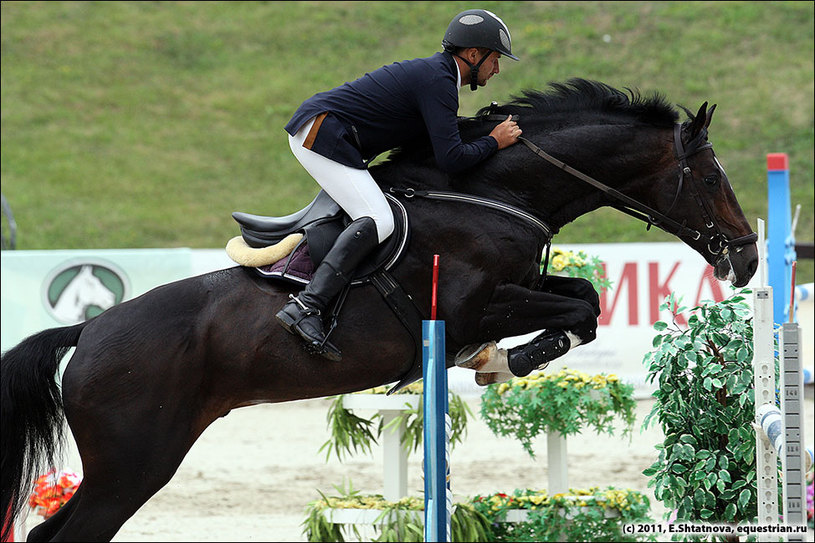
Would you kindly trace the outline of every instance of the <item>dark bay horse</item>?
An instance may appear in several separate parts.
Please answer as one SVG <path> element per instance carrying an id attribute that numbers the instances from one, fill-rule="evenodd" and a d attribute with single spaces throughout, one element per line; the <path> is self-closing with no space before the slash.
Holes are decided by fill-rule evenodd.
<path id="1" fill-rule="evenodd" d="M 274 316 L 295 287 L 263 279 L 251 269 L 239 266 L 163 285 L 75 326 L 46 330 L 28 338 L 2 356 L 2 511 L 21 512 L 38 471 L 54 464 L 65 418 L 73 434 L 83 463 L 83 482 L 72 499 L 56 514 L 31 531 L 29 540 L 110 540 L 130 517 L 171 479 L 194 442 L 213 421 L 239 407 L 348 393 L 400 380 L 412 369 L 416 345 L 413 338 L 371 284 L 351 288 L 332 340 L 343 352 L 342 362 L 331 362 L 304 349 L 302 342 L 275 323 Z M 604 206 L 615 206 L 675 234 L 714 267 L 716 277 L 740 287 L 748 283 L 758 265 L 755 238 L 707 137 L 713 111 L 706 103 L 680 124 L 678 112 L 659 94 L 644 96 L 635 91 L 622 92 L 597 82 L 572 80 L 543 92 L 531 92 L 461 123 L 464 139 L 486 134 L 506 115 L 518 115 L 525 141 L 500 152 L 479 167 L 451 177 L 437 170 L 428 145 L 418 142 L 370 169 L 384 191 L 394 187 L 473 195 L 523 211 L 531 218 L 465 201 L 399 196 L 410 216 L 411 236 L 406 252 L 390 272 L 429 319 L 432 255 L 440 254 L 438 318 L 446 321 L 447 348 L 451 354 L 469 346 L 544 329 L 567 330 L 585 343 L 594 339 L 599 311 L 597 295 L 585 280 L 549 277 L 541 281 L 540 262 L 552 235 L 575 218 Z M 56 376 L 60 359 L 75 345 L 60 384 Z"/>

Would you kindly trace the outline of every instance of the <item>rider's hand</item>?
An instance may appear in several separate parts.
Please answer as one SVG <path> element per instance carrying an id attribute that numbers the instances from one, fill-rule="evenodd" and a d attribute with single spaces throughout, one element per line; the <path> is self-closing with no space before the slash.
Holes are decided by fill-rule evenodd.
<path id="1" fill-rule="evenodd" d="M 518 137 L 522 134 L 522 130 L 518 126 L 516 122 L 512 120 L 510 115 L 507 119 L 495 127 L 489 135 L 493 137 L 498 143 L 499 150 L 510 146 L 518 142 Z"/>

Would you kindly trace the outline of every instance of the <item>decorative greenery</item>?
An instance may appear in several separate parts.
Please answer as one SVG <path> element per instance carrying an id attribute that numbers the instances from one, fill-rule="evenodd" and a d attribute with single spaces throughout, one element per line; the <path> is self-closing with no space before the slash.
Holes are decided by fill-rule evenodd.
<path id="1" fill-rule="evenodd" d="M 630 541 L 651 540 L 653 536 L 623 534 L 623 526 L 629 524 L 639 524 L 652 522 L 649 516 L 650 504 L 648 498 L 640 492 L 628 489 L 622 490 L 611 487 L 605 489 L 593 488 L 586 490 L 570 489 L 570 493 L 548 496 L 545 491 L 525 490 L 516 490 L 510 495 L 500 493 L 484 496 L 479 495 L 471 499 L 475 509 L 492 520 L 492 541 Z M 504 522 L 508 511 L 518 509 L 530 511 L 526 522 Z"/>
<path id="2" fill-rule="evenodd" d="M 354 452 L 363 451 L 371 452 L 371 444 L 377 442 L 377 437 L 370 431 L 375 421 L 356 416 L 353 412 L 344 408 L 343 403 L 344 394 L 335 398 L 330 407 L 327 414 L 328 425 L 331 433 L 331 438 L 323 444 L 319 450 L 326 449 L 326 462 L 330 458 L 332 450 L 339 460 L 343 460 L 343 454 L 351 454 L 352 448 Z M 381 426 L 377 431 L 377 436 L 381 431 Z M 378 413 L 374 418 L 379 417 Z"/>
<path id="3" fill-rule="evenodd" d="M 339 395 L 334 400 L 328 412 L 327 417 L 331 437 L 321 446 L 320 451 L 326 449 L 326 461 L 333 452 L 340 461 L 343 455 L 358 451 L 366 451 L 370 453 L 372 444 L 376 444 L 384 429 L 390 430 L 404 423 L 405 428 L 401 443 L 410 452 L 415 452 L 421 446 L 423 438 L 423 421 L 421 401 L 416 408 L 407 408 L 385 426 L 378 412 L 369 419 L 359 417 L 343 406 L 343 399 L 348 395 Z M 459 395 L 450 392 L 448 398 L 448 410 L 452 424 L 450 442 L 452 447 L 461 442 L 466 435 L 467 416 L 472 416 L 472 411 Z M 422 382 L 415 382 L 394 394 L 421 395 L 423 390 Z M 360 392 L 355 394 L 385 394 L 389 389 L 383 386 Z M 375 432 L 372 429 L 377 419 L 380 420 Z"/>
<path id="4" fill-rule="evenodd" d="M 424 535 L 424 499 L 420 497 L 405 497 L 395 502 L 386 501 L 381 495 L 361 495 L 349 485 L 348 489 L 335 488 L 340 492 L 340 496 L 327 497 L 321 493 L 322 499 L 310 503 L 307 507 L 307 518 L 302 524 L 308 541 L 345 541 L 345 537 L 351 532 L 359 539 L 359 531 L 356 525 L 339 524 L 331 522 L 326 514 L 331 510 L 344 509 L 369 509 L 381 511 L 372 525 L 378 536 L 372 541 L 383 542 L 422 542 Z M 451 535 L 453 541 L 469 542 L 490 541 L 490 519 L 478 510 L 470 503 L 455 503 L 451 515 Z"/>
<path id="5" fill-rule="evenodd" d="M 612 282 L 606 275 L 600 259 L 596 256 L 589 257 L 582 251 L 575 252 L 555 247 L 552 247 L 547 272 L 563 274 L 570 277 L 578 277 L 586 279 L 592 282 L 596 291 L 600 292 L 604 289 L 608 290 L 612 287 Z M 540 267 L 543 268 L 543 262 Z"/>
<path id="6" fill-rule="evenodd" d="M 621 533 L 623 525 L 652 522 L 648 515 L 650 507 L 648 498 L 638 491 L 609 488 L 603 490 L 595 487 L 587 490 L 570 490 L 570 494 L 557 494 L 550 497 L 545 491 L 515 490 L 512 495 L 501 493 L 489 495 L 478 495 L 465 502 L 455 504 L 451 516 L 451 540 L 460 542 L 547 541 L 559 540 L 576 541 L 629 541 L 645 539 Z M 370 509 L 381 511 L 372 525 L 378 535 L 373 541 L 423 541 L 423 497 L 405 497 L 394 503 L 384 500 L 381 495 L 361 495 L 350 487 L 346 489 L 336 488 L 341 496 L 323 497 L 309 504 L 303 532 L 309 541 L 345 541 L 345 537 L 353 533 L 359 538 L 357 526 L 332 523 L 327 515 L 328 511 L 340 509 Z M 505 522 L 508 510 L 529 510 L 529 516 L 525 522 Z"/>
<path id="7" fill-rule="evenodd" d="M 625 423 L 623 434 L 630 434 L 635 420 L 636 402 L 633 398 L 633 386 L 620 381 L 616 375 L 589 375 L 583 372 L 565 368 L 554 374 L 535 373 L 523 378 L 514 378 L 508 382 L 490 385 L 482 396 L 481 415 L 490 429 L 497 435 L 504 436 L 511 435 L 518 439 L 530 456 L 535 457 L 531 442 L 539 435 L 545 433 L 557 433 L 568 435 L 579 433 L 584 426 L 593 427 L 597 433 L 613 433 L 612 421 L 616 415 Z"/>
<path id="8" fill-rule="evenodd" d="M 658 322 L 653 327 L 660 332 L 653 340 L 654 350 L 646 355 L 644 361 L 648 365 L 649 382 L 657 381 L 660 388 L 654 393 L 656 403 L 644 422 L 645 428 L 655 416 L 663 428 L 665 439 L 657 461 L 642 473 L 652 478 L 648 485 L 654 487 L 654 496 L 675 513 L 677 522 L 738 523 L 756 520 L 757 502 L 755 455 L 755 434 L 752 425 L 754 414 L 751 311 L 743 296 L 751 291 L 745 289 L 720 303 L 706 302 L 691 309 L 687 329 L 681 329 L 675 316 L 686 311 L 672 294 L 660 308 L 670 310 L 674 316 L 672 323 Z"/>

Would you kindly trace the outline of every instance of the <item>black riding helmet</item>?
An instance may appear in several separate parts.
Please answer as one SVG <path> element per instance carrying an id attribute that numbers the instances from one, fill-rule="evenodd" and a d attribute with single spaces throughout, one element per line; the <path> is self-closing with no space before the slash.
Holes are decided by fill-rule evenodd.
<path id="1" fill-rule="evenodd" d="M 509 30 L 502 20 L 490 11 L 479 9 L 473 9 L 464 11 L 455 16 L 449 25 L 444 37 L 442 44 L 445 50 L 452 53 L 459 48 L 477 47 L 490 49 L 514 60 L 520 60 L 511 53 L 511 38 Z M 478 70 L 488 55 L 486 55 L 475 65 L 460 57 L 471 69 L 471 90 L 476 90 Z"/>

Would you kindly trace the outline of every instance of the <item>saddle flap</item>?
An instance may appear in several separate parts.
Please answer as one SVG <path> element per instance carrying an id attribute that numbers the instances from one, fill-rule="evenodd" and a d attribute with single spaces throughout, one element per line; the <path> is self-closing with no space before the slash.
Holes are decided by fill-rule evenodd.
<path id="1" fill-rule="evenodd" d="M 299 211 L 283 217 L 268 217 L 239 212 L 234 212 L 232 216 L 240 226 L 242 236 L 249 247 L 260 248 L 275 244 L 291 234 L 303 231 L 307 226 L 317 221 L 335 218 L 341 214 L 342 209 L 325 191 L 321 190 L 310 204 Z"/>

